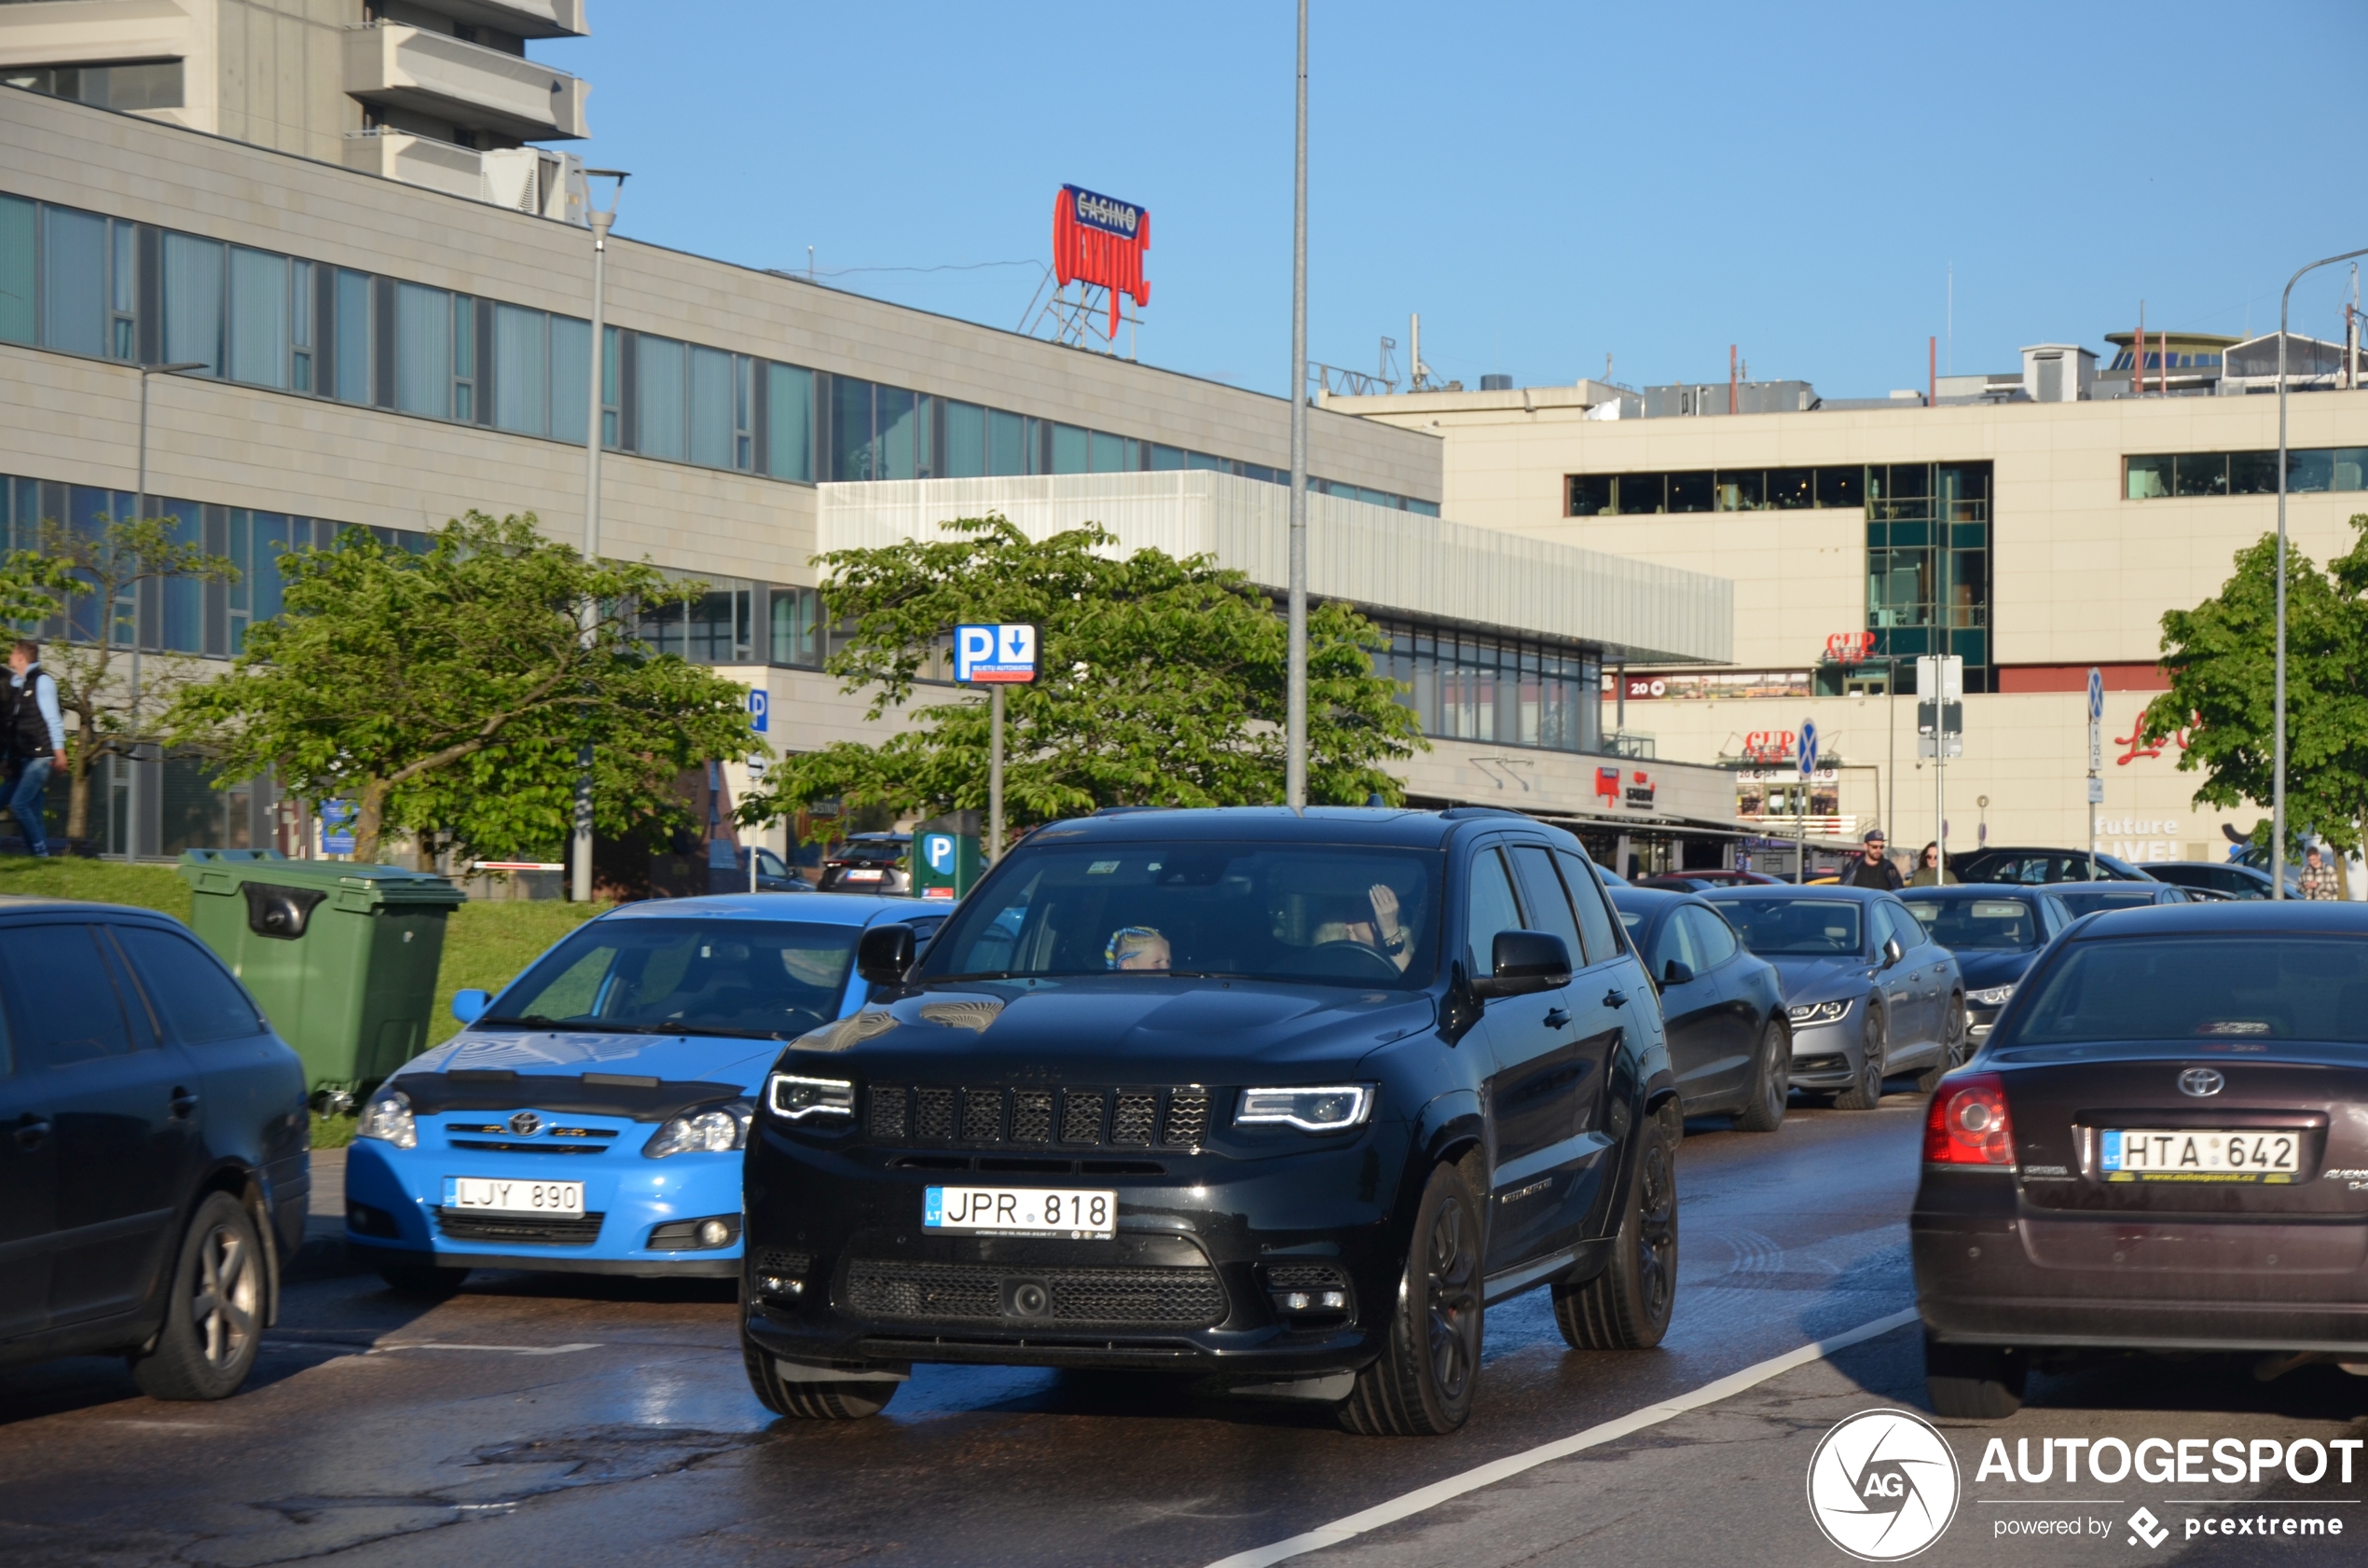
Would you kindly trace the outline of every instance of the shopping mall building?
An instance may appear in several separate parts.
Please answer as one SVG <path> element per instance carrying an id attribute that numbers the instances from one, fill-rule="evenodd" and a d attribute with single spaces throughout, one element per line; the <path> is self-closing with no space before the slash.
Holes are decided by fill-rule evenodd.
<path id="1" fill-rule="evenodd" d="M 2250 830 L 2264 812 L 2196 808 L 2196 773 L 2180 771 L 2183 737 L 2141 745 L 2138 714 L 2161 691 L 2162 613 L 2211 598 L 2231 573 L 2233 555 L 2276 527 L 2277 342 L 2169 335 L 2168 364 L 2151 327 L 2141 380 L 2133 387 L 2131 332 L 2100 334 L 2108 363 L 2076 344 L 2034 345 L 2020 371 L 1951 378 L 1882 400 L 1823 403 L 1802 383 L 1645 389 L 1641 394 L 1600 384 L 1325 399 L 1329 406 L 1443 440 L 1442 513 L 1466 524 L 1732 578 L 1736 602 L 1734 659 L 1717 669 L 1631 665 L 1609 677 L 1604 731 L 1634 754 L 1731 768 L 1739 815 L 1777 829 L 1808 815 L 1817 834 L 1845 840 L 1879 822 L 1911 847 L 1935 837 L 1936 780 L 1918 753 L 1913 659 L 1954 653 L 1964 669 L 1962 756 L 1948 761 L 1945 784 L 1950 846 L 2086 843 L 2086 681 L 2092 666 L 2103 674 L 2101 849 L 2137 860 L 2222 857 L 2223 822 Z M 2293 548 L 2320 563 L 2354 543 L 2349 519 L 2368 509 L 2368 396 L 2342 368 L 2342 345 L 2290 339 L 2290 530 Z M 1825 768 L 1801 800 L 1791 743 L 1812 721 Z"/>
<path id="2" fill-rule="evenodd" d="M 813 557 L 836 544 L 905 537 L 948 517 L 998 510 L 1035 532 L 1100 520 L 1129 543 L 1210 553 L 1269 587 L 1283 584 L 1289 410 L 1284 400 L 627 240 L 612 241 L 606 270 L 606 375 L 598 410 L 588 407 L 590 249 L 579 164 L 517 143 L 582 132 L 580 123 L 530 124 L 516 90 L 526 33 L 489 34 L 486 18 L 581 27 L 580 7 L 473 0 L 391 7 L 169 0 L 143 10 L 205 22 L 186 35 L 67 36 L 63 18 L 129 14 L 104 0 L 1 7 L 0 270 L 0 526 L 25 546 L 48 519 L 86 527 L 134 510 L 143 366 L 193 363 L 194 372 L 147 377 L 149 504 L 240 566 L 236 585 L 171 585 L 138 608 L 145 646 L 221 660 L 280 605 L 276 553 L 359 524 L 407 543 L 465 509 L 534 513 L 555 538 L 583 539 L 586 428 L 602 433 L 601 549 L 706 582 L 704 597 L 644 627 L 651 640 L 769 692 L 767 740 L 780 752 L 880 734 L 820 666 L 829 651 Z M 1607 856 L 1719 855 L 1739 834 L 1727 775 L 1715 766 L 1616 765 L 1599 728 L 1604 668 L 1730 664 L 1734 589 L 1723 575 L 1458 525 L 1440 516 L 1444 442 L 1435 433 L 1319 409 L 1310 419 L 1315 593 L 1356 603 L 1390 638 L 1388 663 L 1436 740 L 1404 767 L 1416 800 L 1504 804 L 1573 822 Z M 257 787 L 213 791 L 203 757 L 153 755 L 111 774 L 93 834 L 112 852 L 312 841 L 305 805 Z M 721 837 L 743 774 L 710 768 L 704 798 Z M 542 97 L 580 117 L 583 86 L 552 81 Z M 90 62 L 181 50 L 174 70 Z M 266 114 L 255 84 L 273 80 L 284 99 Z M 521 196 L 513 154 L 535 163 Z"/>

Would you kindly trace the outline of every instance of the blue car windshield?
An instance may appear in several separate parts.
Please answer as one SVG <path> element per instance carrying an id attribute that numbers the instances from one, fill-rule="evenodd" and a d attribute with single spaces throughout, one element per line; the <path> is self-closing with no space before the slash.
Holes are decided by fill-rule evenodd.
<path id="1" fill-rule="evenodd" d="M 2368 1044 L 2368 942 L 2357 937 L 2215 933 L 2210 935 L 2129 938 L 2073 942 L 2046 970 L 2022 1006 L 2013 1011 L 1992 1047 L 2175 1040 L 2186 1051 L 2244 1052 L 2281 1038 Z"/>
<path id="2" fill-rule="evenodd" d="M 1813 897 L 1723 899 L 1709 895 L 1749 950 L 1759 956 L 1858 956 L 1862 952 L 1862 906 L 1854 901 Z"/>
<path id="3" fill-rule="evenodd" d="M 860 929 L 853 926 L 736 919 L 709 920 L 654 917 L 601 920 L 585 926 L 549 953 L 499 996 L 480 1025 L 787 1038 L 822 1025 L 836 1018 Z"/>
<path id="4" fill-rule="evenodd" d="M 964 901 L 928 950 L 916 979 L 1056 977 L 1132 973 L 1237 977 L 1387 988 L 1413 988 L 1427 983 L 1436 963 L 1441 856 L 1436 852 L 1329 845 L 1178 843 L 1022 846 L 989 884 Z"/>

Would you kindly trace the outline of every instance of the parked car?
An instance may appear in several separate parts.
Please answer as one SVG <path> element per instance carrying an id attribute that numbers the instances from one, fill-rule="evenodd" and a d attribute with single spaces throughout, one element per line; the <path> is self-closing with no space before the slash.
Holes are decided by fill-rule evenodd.
<path id="1" fill-rule="evenodd" d="M 884 895 L 902 895 L 911 893 L 910 857 L 912 835 L 882 832 L 852 834 L 838 851 L 825 859 L 818 887 L 820 891 Z"/>
<path id="2" fill-rule="evenodd" d="M 1138 811 L 1046 825 L 1002 860 L 957 908 L 917 965 L 909 933 L 893 925 L 866 933 L 858 969 L 881 989 L 860 1013 L 787 1045 L 760 1100 L 748 1148 L 744 1358 L 757 1396 L 780 1415 L 839 1420 L 876 1413 L 917 1361 L 1163 1369 L 1221 1378 L 1242 1394 L 1324 1400 L 1362 1434 L 1440 1434 L 1464 1424 L 1479 1383 L 1484 1308 L 1527 1289 L 1549 1288 L 1566 1341 L 1601 1350 L 1655 1344 L 1669 1322 L 1677 1268 L 1674 1085 L 1653 991 L 1576 838 L 1510 811 L 1465 807 L 1437 813 L 1341 808 Z"/>
<path id="3" fill-rule="evenodd" d="M 2015 885 L 1928 886 L 1906 889 L 1900 896 L 1931 939 L 1955 955 L 1964 992 L 1967 1038 L 1976 1046 L 1985 1039 L 2033 959 L 2078 916 L 2072 899 L 2151 899 L 2160 896 L 2184 900 L 2175 887 L 2116 884 L 2066 889 L 2056 884 L 2044 892 Z"/>
<path id="4" fill-rule="evenodd" d="M 2199 893 L 2167 882 L 2152 885 L 2131 883 L 2058 885 L 2053 891 L 2074 918 L 2104 910 L 2143 907 L 2157 904 L 2177 904 L 2225 897 L 2208 891 Z"/>
<path id="5" fill-rule="evenodd" d="M 1685 1117 L 1733 1112 L 1741 1128 L 1769 1133 L 1781 1125 L 1789 1101 L 1792 1049 L 1782 979 L 1772 965 L 1745 949 L 1715 905 L 1687 893 L 1641 887 L 1613 890 L 1612 904 L 1659 991 L 1666 1042 Z"/>
<path id="6" fill-rule="evenodd" d="M 2193 861 L 2149 861 L 2145 869 L 2157 880 L 2194 889 L 2201 889 L 2227 899 L 2270 901 L 2274 884 L 2266 869 L 2235 862 Z M 2292 901 L 2303 898 L 2299 881 L 2291 867 L 2286 879 L 2286 897 Z"/>
<path id="7" fill-rule="evenodd" d="M 1886 1078 L 1917 1068 L 1919 1091 L 1926 1091 L 1961 1060 L 1965 1048 L 1963 987 L 1955 957 L 1933 941 L 1896 895 L 1838 885 L 1813 888 L 1788 887 L 1731 888 L 1706 894 L 1753 953 L 1770 961 L 1783 978 L 1793 1040 L 1792 1084 L 1798 1089 L 1830 1091 L 1839 1109 L 1871 1109 L 1880 1101 Z"/>
<path id="8" fill-rule="evenodd" d="M 144 1391 L 160 1399 L 216 1399 L 238 1391 L 278 1310 L 281 1261 L 301 1245 L 310 1192 L 305 1070 L 222 963 L 174 920 L 147 911 L 86 903 L 10 900 L 0 910 L 0 971 L 5 973 L 7 1030 L 0 1038 L 0 1369 L 70 1355 L 124 1354 Z"/>
<path id="9" fill-rule="evenodd" d="M 741 1148 L 757 1092 L 784 1038 L 829 1025 L 861 1005 L 866 988 L 853 974 L 856 944 L 865 929 L 892 922 L 906 933 L 935 928 L 944 910 L 905 899 L 797 899 L 750 894 L 629 903 L 575 928 L 501 992 L 461 991 L 452 1004 L 464 1030 L 389 1077 L 366 1101 L 346 1169 L 348 1249 L 398 1290 L 433 1295 L 455 1290 L 476 1267 L 650 1275 L 734 1275 L 739 1272 Z"/>
<path id="10" fill-rule="evenodd" d="M 803 876 L 770 849 L 763 846 L 733 846 L 721 840 L 710 842 L 710 862 L 708 892 L 715 896 L 753 891 L 770 893 L 816 891 L 816 885 Z M 756 887 L 750 887 L 750 860 L 752 853 L 756 862 Z"/>
<path id="11" fill-rule="evenodd" d="M 2317 1359 L 2368 1366 L 2359 1332 L 2368 1298 L 2361 1259 L 2368 1243 L 2368 909 L 2349 903 L 2224 902 L 2104 912 L 2079 922 L 2036 963 L 1975 1060 L 1943 1080 L 1927 1111 L 1921 1178 L 1910 1226 L 1931 1405 L 1945 1418 L 2000 1418 L 2017 1410 L 2029 1369 L 2077 1352 L 2237 1352 L 2259 1358 L 2263 1377 Z"/>
<path id="12" fill-rule="evenodd" d="M 1780 879 L 1759 873 L 1725 869 L 1702 869 L 1661 873 L 1639 880 L 1634 886 L 1685 892 L 1701 892 L 1716 887 L 1777 885 Z"/>
<path id="13" fill-rule="evenodd" d="M 2085 848 L 1998 847 L 1948 855 L 1948 868 L 1962 883 L 2040 885 L 2090 881 L 2090 853 Z M 2101 852 L 2095 856 L 2096 880 L 2151 881 L 2149 870 Z"/>

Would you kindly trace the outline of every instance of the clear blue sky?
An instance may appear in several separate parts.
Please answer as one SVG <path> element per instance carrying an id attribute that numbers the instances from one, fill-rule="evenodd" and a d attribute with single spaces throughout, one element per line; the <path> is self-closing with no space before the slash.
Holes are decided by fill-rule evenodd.
<path id="1" fill-rule="evenodd" d="M 2019 345 L 2129 329 L 2144 296 L 2149 326 L 2234 333 L 2275 325 L 2278 290 L 2302 262 L 2368 243 L 2360 200 L 2356 67 L 2368 22 L 2360 0 L 2290 0 L 2238 11 L 2225 4 L 1610 5 L 1315 0 L 1312 7 L 1310 356 L 1364 369 L 1420 309 L 1427 361 L 1470 386 L 1490 370 L 1539 385 L 1613 371 L 1629 385 L 1724 378 L 1732 341 L 1756 378 L 1804 378 L 1833 397 L 1922 385 L 1927 336 L 1948 335 L 1947 272 L 1955 266 L 1954 367 L 2012 369 Z M 1277 393 L 1288 378 L 1292 7 L 1288 0 L 1148 5 L 802 5 L 784 0 L 590 0 L 591 38 L 532 46 L 536 55 L 591 80 L 589 158 L 633 171 L 618 221 L 624 235 L 755 266 L 819 269 L 839 286 L 1003 327 L 1017 326 L 1049 254 L 1053 196 L 1065 181 L 1147 205 L 1154 218 L 1143 360 Z M 2339 334 L 2340 267 L 2296 290 L 2297 327 Z"/>

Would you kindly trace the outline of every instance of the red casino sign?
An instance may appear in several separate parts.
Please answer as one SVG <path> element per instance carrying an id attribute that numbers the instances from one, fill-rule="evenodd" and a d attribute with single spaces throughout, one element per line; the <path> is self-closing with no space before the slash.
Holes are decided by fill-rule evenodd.
<path id="1" fill-rule="evenodd" d="M 1053 226 L 1054 270 L 1061 287 L 1078 281 L 1105 287 L 1110 294 L 1109 333 L 1114 337 L 1120 319 L 1120 295 L 1130 295 L 1139 308 L 1148 305 L 1150 285 L 1143 276 L 1143 255 L 1149 245 L 1149 210 L 1070 186 L 1063 186 L 1056 200 Z"/>

